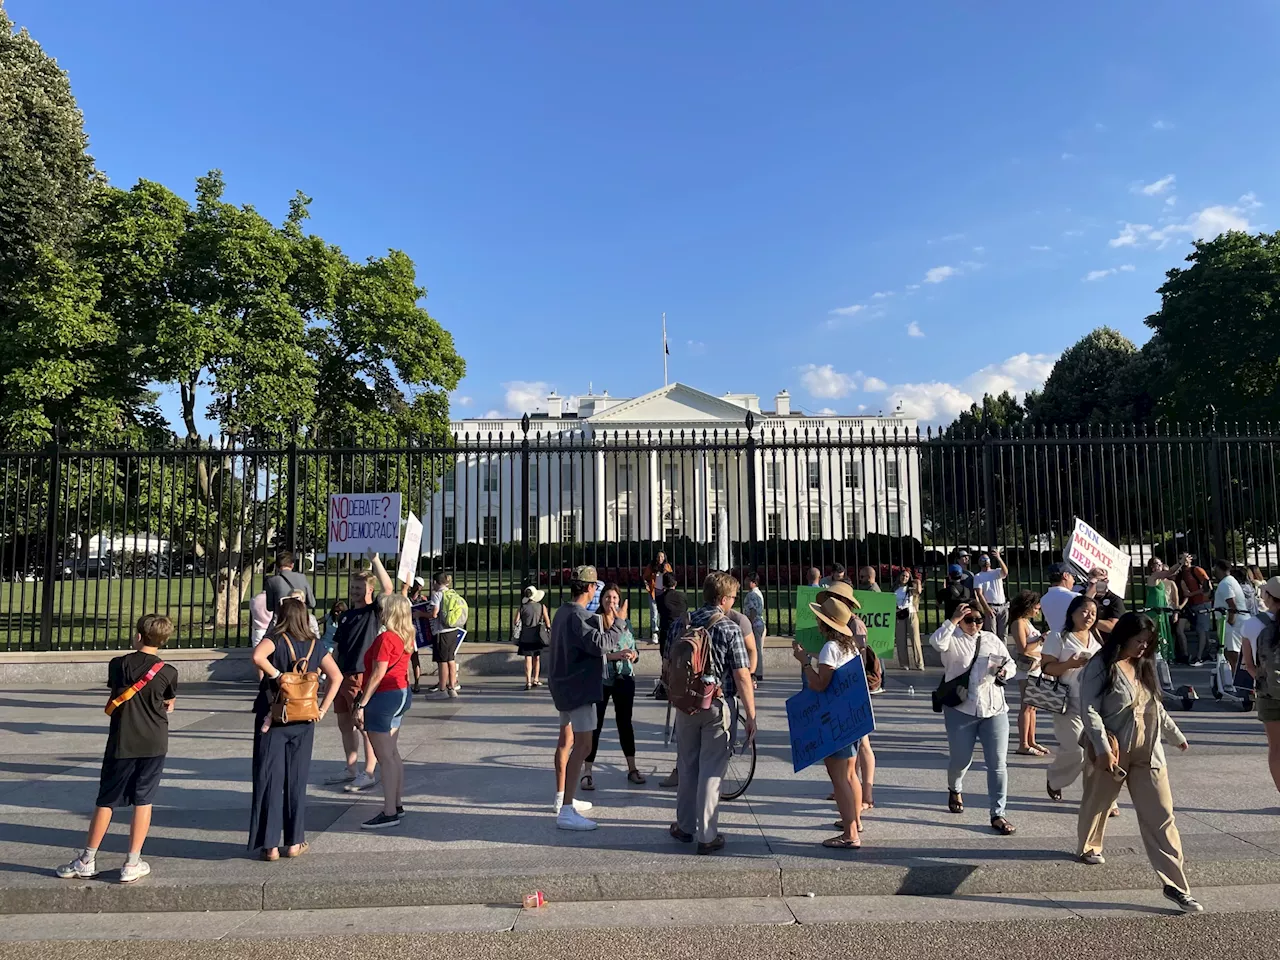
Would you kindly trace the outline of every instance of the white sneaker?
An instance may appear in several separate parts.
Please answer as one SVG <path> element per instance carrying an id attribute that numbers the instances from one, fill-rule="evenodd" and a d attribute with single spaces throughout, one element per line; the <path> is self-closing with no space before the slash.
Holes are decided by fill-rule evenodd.
<path id="1" fill-rule="evenodd" d="M 456 684 L 451 688 L 454 693 L 459 693 L 462 689 L 461 684 Z"/>
<path id="2" fill-rule="evenodd" d="M 591 802 L 575 798 L 572 803 L 574 810 L 579 813 L 584 813 L 593 809 L 593 803 Z"/>
<path id="3" fill-rule="evenodd" d="M 1090 865 L 1101 865 L 1105 864 L 1105 859 L 1102 854 L 1095 852 L 1089 852 L 1084 854 L 1079 858 L 1082 863 Z"/>
<path id="4" fill-rule="evenodd" d="M 132 864 L 126 862 L 121 869 L 120 883 L 124 884 L 133 882 L 149 875 L 151 871 L 149 864 L 144 861 L 140 860 Z"/>
<path id="5" fill-rule="evenodd" d="M 594 821 L 582 816 L 578 811 L 569 807 L 563 807 L 557 817 L 557 829 L 576 831 L 589 831 L 597 829 L 598 824 Z"/>
<path id="6" fill-rule="evenodd" d="M 448 691 L 448 699 L 456 699 L 459 697 L 458 688 L 453 688 Z"/>
<path id="7" fill-rule="evenodd" d="M 59 878 L 66 879 L 78 878 L 85 879 L 96 877 L 99 873 L 94 860 L 84 861 L 82 851 L 70 862 L 56 867 L 56 874 Z"/>
<path id="8" fill-rule="evenodd" d="M 327 785 L 333 785 L 350 783 L 356 779 L 356 774 L 351 768 L 344 768 L 341 772 L 325 779 L 324 782 Z"/>
<path id="9" fill-rule="evenodd" d="M 376 784 L 377 780 L 376 776 L 371 775 L 362 769 L 350 784 L 344 788 L 346 792 L 355 793 L 361 792 L 371 787 Z"/>

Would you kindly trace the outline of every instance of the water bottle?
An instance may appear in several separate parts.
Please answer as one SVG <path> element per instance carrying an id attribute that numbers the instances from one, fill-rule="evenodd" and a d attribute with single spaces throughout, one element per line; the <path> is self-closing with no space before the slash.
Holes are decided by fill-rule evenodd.
<path id="1" fill-rule="evenodd" d="M 914 686 L 908 686 L 908 698 L 915 698 L 915 690 Z"/>

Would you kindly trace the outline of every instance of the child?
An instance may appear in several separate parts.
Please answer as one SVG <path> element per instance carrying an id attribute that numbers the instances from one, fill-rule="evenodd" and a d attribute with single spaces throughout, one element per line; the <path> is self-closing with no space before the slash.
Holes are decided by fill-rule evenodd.
<path id="1" fill-rule="evenodd" d="M 111 659 L 108 669 L 110 727 L 101 772 L 100 787 L 85 846 L 74 860 L 55 869 L 61 879 L 97 877 L 96 854 L 110 824 L 115 806 L 134 806 L 128 857 L 121 871 L 120 883 L 131 883 L 150 874 L 150 866 L 139 858 L 151 822 L 153 798 L 160 781 L 168 745 L 168 716 L 176 704 L 177 670 L 163 663 L 158 655 L 173 634 L 173 623 L 165 616 L 145 615 L 139 619 L 134 644 L 136 652 Z"/>

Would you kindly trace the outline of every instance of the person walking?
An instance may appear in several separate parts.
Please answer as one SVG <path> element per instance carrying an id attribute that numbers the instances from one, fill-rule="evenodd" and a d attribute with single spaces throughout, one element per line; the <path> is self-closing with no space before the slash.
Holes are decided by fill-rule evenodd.
<path id="1" fill-rule="evenodd" d="M 1231 563 L 1220 558 L 1213 564 L 1213 570 L 1219 581 L 1214 592 L 1213 608 L 1224 621 L 1222 634 L 1225 657 L 1230 667 L 1230 676 L 1234 679 L 1240 659 L 1241 639 L 1241 628 L 1250 618 L 1246 599 L 1240 583 L 1233 574 Z"/>
<path id="2" fill-rule="evenodd" d="M 1254 678 L 1258 719 L 1263 723 L 1268 745 L 1268 763 L 1274 785 L 1280 792 L 1280 631 L 1276 628 L 1280 617 L 1280 576 L 1273 576 L 1259 588 L 1260 613 L 1243 627 L 1242 658 L 1246 669 Z"/>
<path id="3" fill-rule="evenodd" d="M 752 633 L 755 641 L 756 663 L 753 673 L 754 679 L 758 682 L 764 679 L 763 655 L 766 632 L 766 620 L 764 596 L 759 587 L 759 575 L 755 573 L 747 574 L 745 581 L 747 592 L 743 600 L 743 612 L 750 621 Z"/>
<path id="4" fill-rule="evenodd" d="M 461 642 L 462 628 L 466 626 L 467 610 L 465 602 L 453 589 L 452 576 L 446 572 L 439 572 L 433 579 L 433 588 L 428 604 L 429 623 L 433 637 L 433 660 L 437 665 L 439 681 L 433 692 L 439 697 L 457 699 L 461 689 L 458 681 L 456 656 Z"/>
<path id="5" fill-rule="evenodd" d="M 660 642 L 664 636 L 660 626 L 660 599 L 666 589 L 665 575 L 672 572 L 672 567 L 667 561 L 665 553 L 660 549 L 645 570 L 644 579 L 649 598 L 651 642 Z"/>
<path id="6" fill-rule="evenodd" d="M 740 583 L 730 574 L 721 572 L 708 575 L 703 588 L 703 605 L 690 616 L 691 627 L 706 630 L 709 640 L 705 676 L 716 678 L 719 688 L 709 707 L 692 714 L 680 710 L 675 713 L 678 776 L 677 815 L 668 832 L 679 842 L 696 843 L 698 854 L 714 854 L 725 847 L 725 838 L 718 830 L 719 787 L 729 760 L 731 713 L 723 692 L 731 672 L 742 708 L 737 721 L 743 724 L 749 741 L 756 734 L 756 712 L 747 651 L 740 629 L 728 615 L 737 597 Z"/>
<path id="7" fill-rule="evenodd" d="M 1016 674 L 1015 662 L 1008 657 L 1006 644 L 993 634 L 982 630 L 983 615 L 966 603 L 961 603 L 930 638 L 930 643 L 942 656 L 945 681 L 968 674 L 967 694 L 959 706 L 942 706 L 949 751 L 948 772 L 948 808 L 954 814 L 964 813 L 963 779 L 972 763 L 975 744 L 981 741 L 987 777 L 990 824 L 994 831 L 1007 837 L 1017 831 L 1005 816 L 1007 797 L 1007 753 L 1009 734 L 1008 708 L 1004 683 Z"/>
<path id="8" fill-rule="evenodd" d="M 636 747 L 633 715 L 636 689 L 635 668 L 639 655 L 629 622 L 624 619 L 622 632 L 618 640 L 616 651 L 606 654 L 603 699 L 598 703 L 596 724 L 592 737 L 592 747 L 583 765 L 578 788 L 584 791 L 594 791 L 595 787 L 592 772 L 610 700 L 614 703 L 615 720 L 621 748 L 628 767 L 627 781 L 642 786 L 646 781 L 636 765 Z M 619 616 L 621 605 L 621 589 L 616 583 L 608 583 L 602 592 L 598 613 L 592 616 L 590 626 L 601 631 L 608 630 Z"/>
<path id="9" fill-rule="evenodd" d="M 266 579 L 264 587 L 267 597 L 266 601 L 267 609 L 274 614 L 278 609 L 280 602 L 295 591 L 302 591 L 307 610 L 314 610 L 317 605 L 315 594 L 307 577 L 295 570 L 295 555 L 291 550 L 285 549 L 277 552 L 275 559 L 275 573 Z"/>
<path id="10" fill-rule="evenodd" d="M 1078 817 L 1079 859 L 1086 864 L 1104 864 L 1103 843 L 1108 816 L 1123 785 L 1127 785 L 1148 859 L 1163 884 L 1163 895 L 1185 913 L 1202 913 L 1203 907 L 1192 897 L 1184 867 L 1184 854 L 1175 818 L 1161 734 L 1183 751 L 1188 748 L 1188 741 L 1163 706 L 1156 666 L 1157 627 L 1152 618 L 1129 612 L 1122 615 L 1096 655 L 1084 666 L 1079 679 L 1081 717 L 1091 761 L 1084 774 L 1084 793 Z"/>
<path id="11" fill-rule="evenodd" d="M 1049 633 L 1058 632 L 1065 621 L 1068 608 L 1078 595 L 1075 591 L 1075 574 L 1065 562 L 1051 565 L 1048 572 L 1048 588 L 1041 597 L 1041 613 Z"/>
<path id="12" fill-rule="evenodd" d="M 1065 614 L 1064 621 L 1045 637 L 1041 650 L 1041 667 L 1043 674 L 1057 680 L 1067 693 L 1067 711 L 1051 717 L 1058 747 L 1053 763 L 1048 769 L 1046 790 L 1050 799 L 1059 802 L 1063 799 L 1062 790 L 1076 780 L 1084 770 L 1085 756 L 1081 744 L 1082 724 L 1080 706 L 1079 676 L 1083 666 L 1102 648 L 1094 628 L 1097 615 L 1097 602 L 1092 598 L 1080 595 L 1072 601 Z"/>
<path id="13" fill-rule="evenodd" d="M 974 588 L 981 593 L 989 611 L 984 617 L 983 629 L 987 632 L 995 634 L 1003 640 L 1008 637 L 1009 605 L 1005 590 L 1005 580 L 1008 575 L 1008 569 L 998 550 L 993 548 L 989 553 L 980 554 L 978 561 L 979 572 L 973 576 Z M 993 561 L 997 566 L 993 569 Z"/>
<path id="14" fill-rule="evenodd" d="M 897 604 L 895 626 L 895 645 L 900 668 L 923 672 L 924 664 L 919 625 L 919 604 L 923 589 L 922 582 L 909 567 L 904 567 L 899 574 L 899 581 L 895 592 Z"/>
<path id="15" fill-rule="evenodd" d="M 796 642 L 792 646 L 794 658 L 802 665 L 804 683 L 817 693 L 826 690 L 835 672 L 859 655 L 850 625 L 853 613 L 847 605 L 832 596 L 821 604 L 813 603 L 809 605 L 817 620 L 818 631 L 825 642 L 816 660 Z M 841 834 L 823 841 L 823 847 L 838 849 L 860 849 L 861 816 L 863 805 L 862 791 L 855 767 L 855 756 L 859 745 L 857 741 L 823 759 L 833 787 L 834 797 L 841 815 L 837 828 Z"/>
<path id="16" fill-rule="evenodd" d="M 516 612 L 513 627 L 516 636 L 517 652 L 524 660 L 525 690 L 529 691 L 542 686 L 540 676 L 541 656 L 548 645 L 550 634 L 550 617 L 544 602 L 545 592 L 533 585 L 524 588 L 520 607 Z"/>
<path id="17" fill-rule="evenodd" d="M 554 759 L 556 783 L 555 807 L 558 829 L 581 831 L 595 830 L 599 824 L 581 815 L 593 805 L 574 797 L 584 761 L 592 750 L 598 703 L 604 699 L 604 675 L 607 654 L 616 652 L 627 619 L 628 605 L 625 599 L 607 627 L 593 625 L 585 608 L 597 592 L 597 571 L 593 565 L 576 567 L 570 583 L 571 601 L 558 609 L 551 625 L 551 644 L 549 650 L 549 685 L 555 707 L 559 712 L 559 736 Z M 636 655 L 633 649 L 626 655 L 633 663 Z"/>
<path id="18" fill-rule="evenodd" d="M 387 594 L 378 599 L 378 609 L 381 632 L 365 655 L 363 670 L 366 680 L 355 713 L 356 724 L 369 738 L 382 773 L 384 803 L 383 812 L 361 823 L 361 828 L 371 830 L 398 826 L 403 816 L 404 765 L 398 750 L 398 735 L 404 715 L 412 703 L 408 676 L 410 659 L 416 639 L 411 602 L 403 594 Z"/>
<path id="19" fill-rule="evenodd" d="M 299 660 L 306 660 L 309 668 L 320 639 L 311 632 L 311 619 L 304 601 L 287 597 L 278 604 L 275 624 L 253 653 L 253 661 L 263 675 L 254 704 L 252 800 L 248 847 L 266 861 L 278 861 L 283 840 L 286 857 L 299 857 L 309 850 L 305 832 L 308 779 L 314 741 L 315 721 L 277 722 L 271 719 L 272 704 L 278 692 L 278 681 L 284 672 L 292 670 Z M 318 715 L 321 721 L 344 688 L 344 679 L 334 655 L 325 653 L 316 664 L 328 679 Z"/>
<path id="20" fill-rule="evenodd" d="M 1025 589 L 1017 595 L 1009 606 L 1010 632 L 1014 643 L 1021 700 L 1018 723 L 1020 745 L 1016 752 L 1021 755 L 1047 756 L 1050 752 L 1035 741 L 1037 709 L 1027 702 L 1025 694 L 1029 681 L 1041 676 L 1041 653 L 1043 638 L 1040 630 L 1032 622 L 1040 613 L 1040 594 Z"/>

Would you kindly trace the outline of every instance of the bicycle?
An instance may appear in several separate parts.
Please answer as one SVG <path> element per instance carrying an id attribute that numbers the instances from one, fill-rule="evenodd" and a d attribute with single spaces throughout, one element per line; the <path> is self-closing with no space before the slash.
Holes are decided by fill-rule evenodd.
<path id="1" fill-rule="evenodd" d="M 725 774 L 721 779 L 720 796 L 721 801 L 736 800 L 744 795 L 753 779 L 757 763 L 757 746 L 754 738 L 749 738 L 744 724 L 739 724 L 741 705 L 737 695 L 725 699 L 730 711 L 729 742 L 729 757 Z M 673 708 L 668 700 L 663 744 L 670 745 L 673 732 Z"/>

